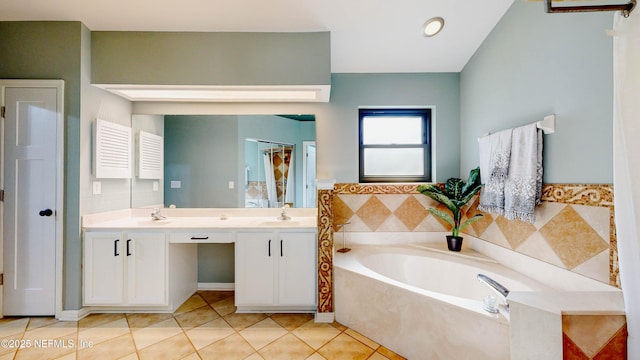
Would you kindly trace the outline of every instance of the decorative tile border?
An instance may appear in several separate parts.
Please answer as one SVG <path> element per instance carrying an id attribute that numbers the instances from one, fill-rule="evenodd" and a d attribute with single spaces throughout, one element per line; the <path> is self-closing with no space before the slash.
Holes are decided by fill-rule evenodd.
<path id="1" fill-rule="evenodd" d="M 333 211 L 333 203 L 334 191 L 330 190 L 318 190 L 318 285 L 318 313 L 333 312 L 333 233 L 332 227 Z"/>
<path id="2" fill-rule="evenodd" d="M 334 185 L 333 190 L 319 190 L 318 225 L 319 242 L 318 255 L 318 287 L 319 291 L 318 306 L 318 312 L 333 312 L 332 291 L 333 227 L 334 215 L 341 215 L 334 212 L 334 196 L 347 195 L 412 195 L 419 194 L 417 190 L 418 184 L 374 184 L 340 183 Z M 617 247 L 613 206 L 613 185 L 587 184 L 544 184 L 543 189 L 542 200 L 546 202 L 601 207 L 609 208 L 609 239 L 609 283 L 619 287 L 619 272 L 617 262 Z M 425 231 L 416 226 L 415 231 Z"/>

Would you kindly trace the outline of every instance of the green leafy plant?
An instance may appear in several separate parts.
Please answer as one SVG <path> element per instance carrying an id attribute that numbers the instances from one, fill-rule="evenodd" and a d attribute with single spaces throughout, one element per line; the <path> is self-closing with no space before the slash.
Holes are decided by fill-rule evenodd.
<path id="1" fill-rule="evenodd" d="M 451 214 L 435 208 L 429 208 L 428 211 L 434 215 L 444 220 L 452 226 L 452 236 L 457 237 L 460 231 L 481 218 L 483 214 L 477 214 L 469 218 L 463 223 L 461 223 L 462 213 L 462 207 L 468 203 L 481 189 L 480 171 L 479 167 L 472 170 L 466 183 L 459 178 L 449 178 L 444 185 L 438 184 L 434 184 L 420 185 L 417 189 L 419 192 L 446 206 Z"/>

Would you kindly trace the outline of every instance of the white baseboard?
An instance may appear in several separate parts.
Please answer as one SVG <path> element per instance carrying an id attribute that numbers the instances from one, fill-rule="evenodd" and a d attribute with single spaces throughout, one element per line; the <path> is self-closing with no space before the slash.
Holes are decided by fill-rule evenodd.
<path id="1" fill-rule="evenodd" d="M 333 323 L 335 318 L 334 313 L 332 312 L 327 312 L 323 313 L 317 312 L 315 315 L 315 322 L 318 323 Z"/>
<path id="2" fill-rule="evenodd" d="M 87 308 L 82 308 L 78 310 L 63 310 L 56 318 L 61 321 L 78 321 L 83 318 L 90 314 L 90 310 Z"/>
<path id="3" fill-rule="evenodd" d="M 235 283 L 210 283 L 212 282 L 203 283 L 199 282 L 197 285 L 197 289 L 200 290 L 214 290 L 223 291 L 234 290 L 235 288 Z"/>

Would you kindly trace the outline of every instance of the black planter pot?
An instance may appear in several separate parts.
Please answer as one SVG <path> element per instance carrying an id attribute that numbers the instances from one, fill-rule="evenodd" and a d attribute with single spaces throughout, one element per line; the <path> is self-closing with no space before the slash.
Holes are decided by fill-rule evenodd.
<path id="1" fill-rule="evenodd" d="M 446 238 L 447 238 L 447 242 L 448 250 L 457 252 L 461 251 L 461 249 L 463 241 L 463 237 L 457 236 L 447 235 Z"/>

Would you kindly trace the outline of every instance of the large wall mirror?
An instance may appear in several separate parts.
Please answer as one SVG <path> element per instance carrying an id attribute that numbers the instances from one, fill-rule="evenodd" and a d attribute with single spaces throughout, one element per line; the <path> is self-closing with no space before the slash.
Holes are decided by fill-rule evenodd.
<path id="1" fill-rule="evenodd" d="M 162 136 L 164 145 L 164 170 L 162 179 L 142 179 L 136 175 L 132 181 L 131 206 L 137 208 L 175 205 L 180 208 L 265 207 L 280 207 L 286 204 L 292 207 L 316 207 L 315 170 L 315 115 L 132 115 L 132 127 L 135 135 L 142 131 Z"/>

